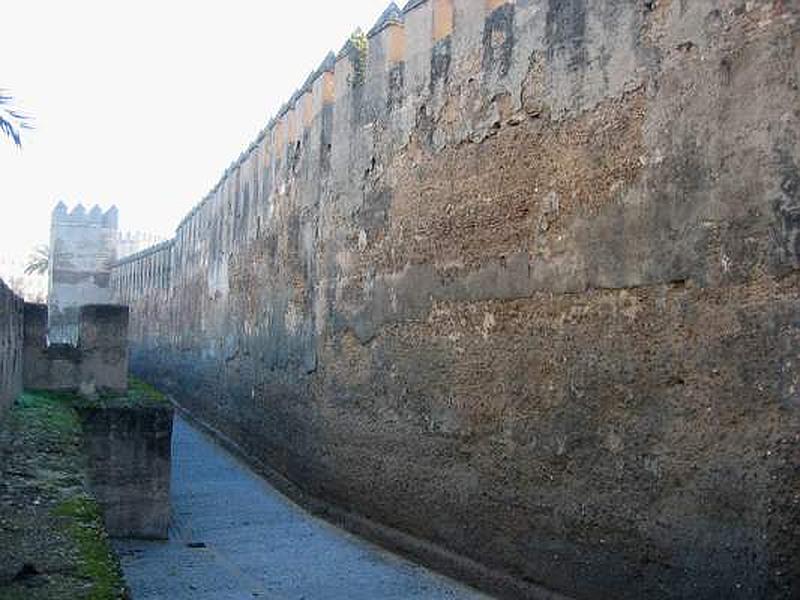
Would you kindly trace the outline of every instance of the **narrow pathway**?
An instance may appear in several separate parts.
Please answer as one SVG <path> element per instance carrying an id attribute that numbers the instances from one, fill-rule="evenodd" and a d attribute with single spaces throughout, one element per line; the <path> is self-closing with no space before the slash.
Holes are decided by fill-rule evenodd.
<path id="1" fill-rule="evenodd" d="M 176 416 L 173 443 L 172 503 L 173 521 L 169 543 L 126 541 L 116 543 L 134 600 L 232 600 L 257 598 L 303 600 L 478 599 L 486 596 L 378 548 L 311 516 L 282 496 L 240 461 L 207 437 Z"/>

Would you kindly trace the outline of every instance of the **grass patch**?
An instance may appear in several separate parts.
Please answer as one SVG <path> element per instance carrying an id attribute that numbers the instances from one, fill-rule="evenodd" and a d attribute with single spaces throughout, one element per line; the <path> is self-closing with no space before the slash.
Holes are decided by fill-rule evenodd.
<path id="1" fill-rule="evenodd" d="M 88 600 L 110 600 L 125 597 L 125 585 L 119 565 L 111 549 L 103 524 L 99 509 L 95 501 L 85 496 L 77 496 L 62 503 L 53 510 L 54 516 L 66 518 L 65 530 L 76 546 L 78 554 L 76 567 L 79 576 L 92 582 L 92 589 L 88 596 Z"/>
<path id="2" fill-rule="evenodd" d="M 61 398 L 49 394 L 37 393 L 24 393 L 17 401 L 16 405 L 10 416 L 17 430 L 25 430 L 52 440 L 73 443 L 81 433 L 81 426 L 79 418 L 75 410 Z"/>
<path id="3" fill-rule="evenodd" d="M 0 580 L 0 598 L 12 600 L 115 600 L 127 597 L 119 562 L 111 548 L 98 506 L 91 498 L 87 485 L 87 464 L 83 449 L 82 426 L 75 395 L 70 394 L 27 391 L 19 397 L 5 420 L 0 421 L 0 510 L 0 564 L 8 570 Z M 29 565 L 29 574 L 20 579 L 13 574 Z"/>
<path id="4" fill-rule="evenodd" d="M 149 384 L 138 379 L 131 377 L 128 383 L 128 390 L 126 394 L 117 394 L 101 393 L 91 399 L 74 392 L 64 392 L 38 391 L 27 393 L 22 397 L 26 397 L 31 401 L 38 401 L 44 405 L 48 403 L 52 406 L 56 404 L 77 409 L 108 408 L 141 408 L 170 406 L 170 402 L 161 392 Z"/>
<path id="5" fill-rule="evenodd" d="M 140 404 L 149 405 L 169 405 L 170 403 L 166 396 L 150 384 L 135 378 L 130 378 L 128 396 L 131 400 Z"/>

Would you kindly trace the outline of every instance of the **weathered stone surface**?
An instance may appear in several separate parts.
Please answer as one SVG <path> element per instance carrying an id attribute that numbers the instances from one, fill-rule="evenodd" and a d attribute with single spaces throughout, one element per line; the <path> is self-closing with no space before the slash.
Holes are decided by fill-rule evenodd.
<path id="1" fill-rule="evenodd" d="M 0 279 L 0 420 L 3 419 L 4 414 L 22 390 L 23 372 L 23 300 L 17 296 Z"/>
<path id="2" fill-rule="evenodd" d="M 129 311 L 127 306 L 107 305 L 88 305 L 80 307 L 77 324 L 79 333 L 77 345 L 48 343 L 48 307 L 44 305 L 25 304 L 24 318 L 24 380 L 26 389 L 79 392 L 91 397 L 99 393 L 123 393 L 127 390 L 128 376 L 128 333 Z"/>
<path id="3" fill-rule="evenodd" d="M 173 242 L 116 268 L 111 279 L 120 300 L 132 304 L 132 368 L 167 389 L 188 409 L 311 493 L 514 576 L 578 598 L 789 598 L 799 593 L 800 382 L 798 378 L 798 233 L 800 140 L 800 8 L 789 2 L 521 0 L 513 4 L 438 0 L 411 3 L 403 13 L 406 49 L 402 70 L 386 56 L 389 28 L 371 37 L 364 82 L 354 86 L 352 57 L 340 54 L 332 73 L 335 103 L 328 103 L 328 74 L 315 80 L 310 126 L 301 105 L 290 106 L 180 226 Z"/>
<path id="4" fill-rule="evenodd" d="M 81 353 L 81 386 L 86 389 L 120 393 L 126 391 L 128 382 L 128 337 L 129 311 L 128 307 L 113 305 L 86 305 L 81 307 L 79 323 L 80 328 L 79 341 L 79 349 Z"/>
<path id="5" fill-rule="evenodd" d="M 84 407 L 80 411 L 89 462 L 89 479 L 92 491 L 101 507 L 106 528 L 112 537 L 146 539 L 167 539 L 170 520 L 170 484 L 171 442 L 173 409 L 167 404 L 161 407 L 123 406 Z"/>

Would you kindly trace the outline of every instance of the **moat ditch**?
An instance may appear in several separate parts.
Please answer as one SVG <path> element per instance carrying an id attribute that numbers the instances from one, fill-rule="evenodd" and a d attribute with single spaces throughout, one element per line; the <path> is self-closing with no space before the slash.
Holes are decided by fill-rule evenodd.
<path id="1" fill-rule="evenodd" d="M 127 396 L 83 399 L 73 394 L 28 391 L 17 399 L 0 429 L 0 598 L 34 600 L 70 599 L 105 600 L 127 599 L 314 598 L 478 599 L 486 596 L 347 533 L 309 514 L 278 492 L 240 460 L 181 418 L 176 419 L 171 439 L 171 489 L 163 503 L 167 512 L 168 534 L 137 536 L 168 539 L 120 539 L 120 520 L 130 519 L 107 491 L 115 476 L 98 481 L 97 469 L 125 470 L 112 460 L 97 460 L 97 455 L 115 446 L 101 441 L 100 432 L 109 439 L 123 437 L 130 427 L 119 411 L 162 410 L 165 400 L 145 385 L 133 381 Z M 98 423 L 97 411 L 119 420 L 113 427 Z M 143 512 L 153 518 L 153 505 Z"/>
<path id="2" fill-rule="evenodd" d="M 135 598 L 145 600 L 161 598 L 203 600 L 222 598 L 305 598 L 309 600 L 326 598 L 371 599 L 479 599 L 487 596 L 379 548 L 310 515 L 278 492 L 244 463 L 181 418 L 176 418 L 173 438 L 172 521 L 168 542 L 126 540 L 115 542 L 126 578 Z"/>

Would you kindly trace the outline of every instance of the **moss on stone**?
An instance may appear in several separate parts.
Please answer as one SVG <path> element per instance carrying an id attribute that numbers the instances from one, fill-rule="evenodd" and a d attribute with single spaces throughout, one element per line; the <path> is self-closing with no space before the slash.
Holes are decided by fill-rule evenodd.
<path id="1" fill-rule="evenodd" d="M 75 439 L 82 432 L 78 416 L 66 400 L 66 395 L 47 393 L 24 393 L 17 402 L 15 408 L 11 413 L 12 424 L 17 427 L 23 426 L 32 433 L 37 433 L 65 443 L 73 443 Z"/>
<path id="2" fill-rule="evenodd" d="M 93 397 L 87 397 L 74 392 L 63 392 L 39 391 L 24 395 L 31 401 L 44 402 L 48 406 L 56 404 L 77 409 L 110 408 L 144 408 L 169 406 L 170 402 L 163 394 L 151 385 L 133 377 L 129 379 L 127 394 L 119 394 L 100 393 Z"/>
<path id="3" fill-rule="evenodd" d="M 67 534 L 77 547 L 77 568 L 79 576 L 92 582 L 92 588 L 87 598 L 91 600 L 104 600 L 124 597 L 125 587 L 119 563 L 112 551 L 103 524 L 99 509 L 95 501 L 87 496 L 76 496 L 58 505 L 52 514 L 68 519 L 65 529 Z"/>
<path id="4" fill-rule="evenodd" d="M 133 401 L 139 404 L 146 405 L 169 405 L 170 403 L 166 396 L 150 384 L 133 377 L 129 379 L 129 386 L 128 397 Z"/>
<path id="5" fill-rule="evenodd" d="M 350 42 L 351 51 L 350 56 L 353 68 L 353 75 L 351 81 L 352 88 L 361 87 L 365 83 L 368 58 L 368 52 L 369 42 L 367 36 L 359 28 L 351 35 Z"/>
<path id="6" fill-rule="evenodd" d="M 83 453 L 81 422 L 72 395 L 28 392 L 21 396 L 0 426 L 0 598 L 12 600 L 51 600 L 66 599 L 112 600 L 126 597 L 125 586 L 118 561 L 109 543 L 97 505 L 90 497 L 86 483 L 86 458 Z"/>

